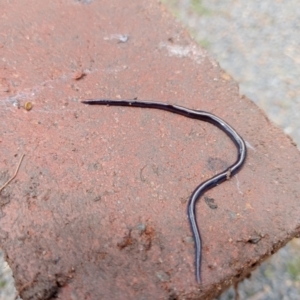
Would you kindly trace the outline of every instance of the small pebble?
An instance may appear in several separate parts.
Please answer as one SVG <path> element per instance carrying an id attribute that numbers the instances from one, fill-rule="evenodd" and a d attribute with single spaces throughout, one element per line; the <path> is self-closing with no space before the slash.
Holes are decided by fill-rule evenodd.
<path id="1" fill-rule="evenodd" d="M 31 102 L 26 102 L 24 106 L 25 110 L 30 111 L 31 110 L 33 106 Z"/>

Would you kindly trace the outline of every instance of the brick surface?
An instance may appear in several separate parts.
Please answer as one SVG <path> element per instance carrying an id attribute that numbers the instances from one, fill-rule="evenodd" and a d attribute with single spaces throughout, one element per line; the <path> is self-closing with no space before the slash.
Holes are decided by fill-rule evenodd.
<path id="1" fill-rule="evenodd" d="M 62 1 L 12 1 L 0 3 L 0 115 L 1 125 L 0 148 L 0 186 L 12 176 L 22 154 L 26 154 L 16 178 L 1 193 L 0 241 L 14 274 L 17 288 L 24 299 L 209 299 L 228 286 L 244 277 L 256 266 L 300 232 L 299 183 L 300 175 L 300 155 L 290 139 L 271 124 L 260 110 L 249 100 L 239 96 L 238 86 L 187 34 L 157 2 L 140 0 Z M 194 273 L 194 245 L 186 214 L 187 201 L 194 188 L 201 182 L 232 163 L 236 157 L 236 150 L 226 135 L 212 125 L 164 112 L 138 108 L 90 107 L 81 104 L 80 100 L 91 98 L 131 99 L 136 98 L 173 103 L 214 113 L 229 122 L 246 140 L 248 147 L 248 157 L 244 167 L 237 176 L 206 193 L 219 207 L 211 210 L 202 198 L 197 205 L 198 221 L 203 241 L 202 285 L 196 285 Z M 29 101 L 33 109 L 26 110 Z"/>

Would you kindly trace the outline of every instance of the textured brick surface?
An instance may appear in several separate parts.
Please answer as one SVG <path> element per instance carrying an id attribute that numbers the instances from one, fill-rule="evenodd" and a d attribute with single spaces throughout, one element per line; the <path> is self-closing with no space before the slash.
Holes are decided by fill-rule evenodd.
<path id="1" fill-rule="evenodd" d="M 23 299 L 179 299 L 209 299 L 227 286 L 247 275 L 250 270 L 300 232 L 299 183 L 300 175 L 300 154 L 289 139 L 269 122 L 260 110 L 250 101 L 239 96 L 237 86 L 200 47 L 195 44 L 182 29 L 158 3 L 140 0 L 62 1 L 12 1 L 0 4 L 0 115 L 1 125 L 0 148 L 0 185 L 12 176 L 21 154 L 25 157 L 16 179 L 1 192 L 0 242 L 14 273 L 17 287 Z M 203 240 L 202 284 L 197 286 L 194 275 L 194 246 L 186 214 L 187 201 L 195 186 L 232 163 L 236 156 L 235 148 L 225 135 L 212 125 L 163 112 L 137 108 L 89 107 L 79 103 L 83 98 L 117 98 L 158 100 L 212 112 L 229 122 L 246 139 L 248 146 L 248 156 L 245 166 L 237 176 L 208 192 L 206 196 L 214 199 L 219 208 L 213 210 L 201 199 L 197 207 L 198 220 Z M 28 112 L 24 107 L 26 102 L 32 102 L 33 108 Z"/>

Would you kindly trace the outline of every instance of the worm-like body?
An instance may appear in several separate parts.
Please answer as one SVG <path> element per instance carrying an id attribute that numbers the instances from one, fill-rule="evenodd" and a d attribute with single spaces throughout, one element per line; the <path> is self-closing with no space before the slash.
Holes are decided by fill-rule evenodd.
<path id="1" fill-rule="evenodd" d="M 220 118 L 206 111 L 195 110 L 176 105 L 171 105 L 166 103 L 149 101 L 127 100 L 110 100 L 101 99 L 97 100 L 86 100 L 81 102 L 83 103 L 93 105 L 127 106 L 158 109 L 167 111 L 190 118 L 200 120 L 211 123 L 219 128 L 228 135 L 231 140 L 233 141 L 237 148 L 238 152 L 236 161 L 224 171 L 203 182 L 198 186 L 196 188 L 189 199 L 188 208 L 188 216 L 195 243 L 195 255 L 196 275 L 196 279 L 199 284 L 201 281 L 201 254 L 202 248 L 201 239 L 195 215 L 195 205 L 198 199 L 202 196 L 204 192 L 230 178 L 238 172 L 242 166 L 246 158 L 246 148 L 244 140 L 242 138 L 230 125 Z"/>

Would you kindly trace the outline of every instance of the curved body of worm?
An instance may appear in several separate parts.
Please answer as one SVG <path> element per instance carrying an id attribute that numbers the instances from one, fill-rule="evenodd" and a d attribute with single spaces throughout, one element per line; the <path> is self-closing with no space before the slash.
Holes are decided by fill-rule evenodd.
<path id="1" fill-rule="evenodd" d="M 236 146 L 238 151 L 237 154 L 237 158 L 235 162 L 225 170 L 198 185 L 190 197 L 188 205 L 188 216 L 195 243 L 195 263 L 196 279 L 199 284 L 201 281 L 201 257 L 202 247 L 201 238 L 197 223 L 195 212 L 195 204 L 203 194 L 206 191 L 228 179 L 237 173 L 242 166 L 246 158 L 246 146 L 244 141 L 240 135 L 227 123 L 223 120 L 215 115 L 205 111 L 195 110 L 176 105 L 159 102 L 148 101 L 128 100 L 112 100 L 100 99 L 98 100 L 84 100 L 82 103 L 93 105 L 127 106 L 158 109 L 167 111 L 190 118 L 208 122 L 216 126 L 226 133 Z"/>

